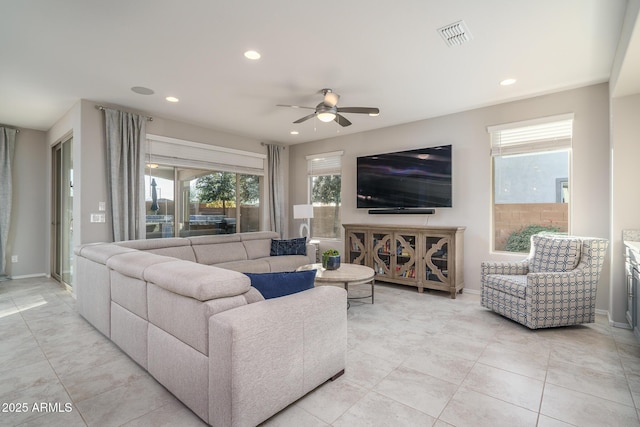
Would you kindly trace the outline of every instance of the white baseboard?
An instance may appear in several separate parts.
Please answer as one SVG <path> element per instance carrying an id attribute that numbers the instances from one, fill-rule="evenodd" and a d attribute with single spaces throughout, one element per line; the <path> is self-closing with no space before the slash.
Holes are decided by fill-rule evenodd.
<path id="1" fill-rule="evenodd" d="M 632 329 L 629 323 L 623 322 L 617 322 L 613 321 L 611 317 L 609 312 L 606 310 L 600 310 L 596 309 L 596 314 L 606 314 L 608 319 L 608 322 L 610 326 L 618 328 L 631 330 Z"/>
<path id="2" fill-rule="evenodd" d="M 50 278 L 50 276 L 44 273 L 39 273 L 37 274 L 33 274 L 23 275 L 13 276 L 9 277 L 13 280 L 16 280 L 34 278 L 40 278 L 38 277 Z"/>
<path id="3" fill-rule="evenodd" d="M 481 295 L 481 291 L 479 290 L 474 289 L 464 288 L 464 293 L 467 293 L 477 295 Z"/>
<path id="4" fill-rule="evenodd" d="M 627 323 L 615 322 L 611 321 L 609 322 L 610 326 L 618 328 L 631 330 L 631 326 Z"/>

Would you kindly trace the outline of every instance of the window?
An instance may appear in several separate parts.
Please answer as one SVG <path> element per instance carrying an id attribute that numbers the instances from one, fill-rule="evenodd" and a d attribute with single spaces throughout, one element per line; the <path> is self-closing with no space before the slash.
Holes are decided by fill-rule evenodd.
<path id="1" fill-rule="evenodd" d="M 549 231 L 567 233 L 569 229 L 570 179 L 570 161 L 572 134 L 573 114 L 535 120 L 489 127 L 493 173 L 493 239 L 493 251 L 528 252 L 530 235 L 542 231 Z"/>
<path id="2" fill-rule="evenodd" d="M 341 204 L 341 162 L 343 151 L 307 156 L 308 165 L 309 203 L 313 205 L 314 216 L 311 220 L 311 235 L 315 238 L 324 238 L 335 239 L 340 238 L 341 234 L 340 208 Z"/>
<path id="3" fill-rule="evenodd" d="M 259 154 L 154 136 L 148 147 L 148 162 L 145 171 L 145 189 L 147 238 L 158 238 L 180 236 L 191 236 L 256 231 L 261 230 L 264 168 L 264 156 Z"/>

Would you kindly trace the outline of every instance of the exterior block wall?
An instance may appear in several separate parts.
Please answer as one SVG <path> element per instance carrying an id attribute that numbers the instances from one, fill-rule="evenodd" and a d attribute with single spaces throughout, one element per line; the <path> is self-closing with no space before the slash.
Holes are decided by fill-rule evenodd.
<path id="1" fill-rule="evenodd" d="M 535 203 L 531 204 L 496 204 L 494 207 L 494 232 L 495 250 L 504 252 L 507 240 L 512 233 L 530 225 L 554 226 L 559 228 L 561 232 L 568 232 L 568 203 Z"/>

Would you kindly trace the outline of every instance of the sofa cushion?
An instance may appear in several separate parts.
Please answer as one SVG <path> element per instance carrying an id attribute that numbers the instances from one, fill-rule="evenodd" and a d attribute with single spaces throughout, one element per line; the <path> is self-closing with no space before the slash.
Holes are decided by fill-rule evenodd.
<path id="1" fill-rule="evenodd" d="M 188 239 L 173 237 L 174 238 L 150 239 L 145 239 L 117 242 L 116 245 L 132 249 L 148 252 L 159 255 L 167 256 L 189 261 L 196 262 L 196 258 L 191 247 L 191 243 Z"/>
<path id="2" fill-rule="evenodd" d="M 541 272 L 563 272 L 573 270 L 579 263 L 581 242 L 579 239 L 565 238 L 555 238 L 551 236 L 543 235 L 532 235 L 532 240 L 533 256 L 530 262 L 530 272 L 534 273 Z"/>
<path id="3" fill-rule="evenodd" d="M 308 257 L 300 255 L 289 255 L 287 256 L 273 256 L 262 259 L 267 262 L 269 266 L 269 270 L 266 271 L 274 272 L 295 271 L 298 267 L 311 263 Z"/>
<path id="4" fill-rule="evenodd" d="M 104 264 L 112 257 L 119 254 L 137 251 L 134 249 L 128 248 L 111 244 L 99 243 L 89 243 L 78 247 L 75 249 L 75 253 L 80 256 L 99 263 Z"/>
<path id="5" fill-rule="evenodd" d="M 241 242 L 235 242 L 231 243 L 224 243 L 212 245 L 206 245 L 194 246 L 194 251 L 200 264 L 205 264 L 210 265 L 234 261 L 245 260 L 247 259 L 246 250 Z"/>
<path id="6" fill-rule="evenodd" d="M 270 256 L 297 255 L 306 255 L 306 236 L 301 238 L 296 238 L 288 240 L 282 240 L 272 239 L 271 243 L 271 247 Z"/>
<path id="7" fill-rule="evenodd" d="M 106 262 L 107 267 L 129 277 L 140 279 L 144 279 L 144 271 L 150 266 L 165 262 L 175 262 L 176 258 L 168 256 L 164 256 L 142 251 L 134 251 L 131 253 L 127 253 L 115 255 L 108 260 Z"/>
<path id="8" fill-rule="evenodd" d="M 174 293 L 202 301 L 218 298 L 234 296 L 243 294 L 250 289 L 250 282 L 243 274 L 230 270 L 178 260 L 177 261 L 161 263 L 150 266 L 144 271 L 144 279 Z"/>
<path id="9" fill-rule="evenodd" d="M 225 262 L 225 263 L 214 264 L 214 266 L 243 273 L 265 273 L 273 271 L 270 267 L 268 260 L 264 259 L 262 260 L 245 260 Z M 294 267 L 293 269 L 289 269 L 289 271 L 296 269 Z"/>
<path id="10" fill-rule="evenodd" d="M 280 236 L 277 232 L 269 231 L 256 231 L 254 232 L 247 232 L 239 233 L 240 238 L 242 241 L 263 240 L 267 240 L 276 239 Z"/>
<path id="11" fill-rule="evenodd" d="M 486 276 L 485 277 L 483 286 L 490 289 L 493 289 L 499 292 L 523 299 L 526 297 L 527 283 L 527 275 L 513 275 L 491 274 Z"/>
<path id="12" fill-rule="evenodd" d="M 271 246 L 271 238 L 266 239 L 258 239 L 246 241 L 242 242 L 245 248 L 249 260 L 253 260 L 262 258 L 270 256 Z"/>
<path id="13" fill-rule="evenodd" d="M 147 283 L 143 280 L 135 278 L 122 274 L 119 271 L 111 270 L 111 300 L 131 312 L 143 319 L 147 320 Z"/>
<path id="14" fill-rule="evenodd" d="M 271 244 L 271 239 L 279 239 L 279 233 L 268 231 L 262 231 L 260 232 L 248 232 L 239 234 L 247 253 L 248 259 L 257 259 L 270 256 Z"/>
<path id="15" fill-rule="evenodd" d="M 259 291 L 265 299 L 275 298 L 299 292 L 313 288 L 315 280 L 316 270 L 306 270 L 308 271 L 292 272 L 262 273 L 258 274 L 254 273 L 246 273 L 251 280 L 251 285 Z"/>

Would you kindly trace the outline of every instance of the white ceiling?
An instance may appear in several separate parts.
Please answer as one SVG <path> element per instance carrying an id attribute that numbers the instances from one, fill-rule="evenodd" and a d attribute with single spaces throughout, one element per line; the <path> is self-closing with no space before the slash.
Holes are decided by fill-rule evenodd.
<path id="1" fill-rule="evenodd" d="M 400 124 L 483 106 L 608 81 L 627 3 L 623 0 L 322 0 L 181 0 L 0 0 L 0 123 L 46 131 L 81 98 L 119 105 L 154 115 L 268 141 L 292 144 Z M 322 100 L 317 91 L 327 86 L 341 95 L 339 106 L 380 107 L 380 117 L 345 113 L 354 125 L 343 129 L 334 122 L 326 124 L 313 119 L 295 126 L 292 122 L 312 111 L 277 107 L 276 103 L 314 106 Z M 446 46 L 436 29 L 463 19 L 474 40 L 454 48 Z M 263 57 L 254 63 L 243 57 L 243 51 L 256 48 Z M 131 92 L 133 85 L 154 89 L 155 95 L 145 96 Z M 503 88 L 498 83 L 509 76 L 517 79 L 517 84 Z M 180 98 L 180 103 L 169 103 L 163 99 L 170 95 Z M 298 129 L 298 136 L 288 134 Z"/>

